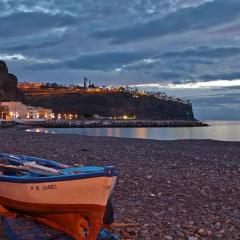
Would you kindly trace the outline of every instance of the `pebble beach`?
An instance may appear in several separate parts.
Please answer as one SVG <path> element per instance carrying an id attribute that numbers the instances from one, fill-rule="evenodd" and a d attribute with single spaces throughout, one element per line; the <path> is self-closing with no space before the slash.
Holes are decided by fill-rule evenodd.
<path id="1" fill-rule="evenodd" d="M 208 140 L 185 140 L 169 141 L 130 139 L 107 137 L 91 137 L 87 136 L 35 133 L 31 133 L 13 129 L 0 129 L 0 152 L 28 155 L 45 158 L 68 164 L 97 165 L 115 165 L 120 171 L 120 175 L 116 185 L 113 198 L 115 210 L 116 223 L 124 223 L 133 224 L 133 227 L 124 227 L 115 229 L 126 239 L 149 240 L 182 240 L 214 239 L 234 240 L 240 239 L 240 142 L 228 142 Z"/>

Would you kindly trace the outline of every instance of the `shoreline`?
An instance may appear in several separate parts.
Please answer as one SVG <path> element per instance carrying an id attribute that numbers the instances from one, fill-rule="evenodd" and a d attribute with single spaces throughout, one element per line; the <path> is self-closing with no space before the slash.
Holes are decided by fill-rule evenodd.
<path id="1" fill-rule="evenodd" d="M 75 135 L 31 133 L 14 129 L 0 129 L 0 152 L 15 153 L 45 158 L 68 164 L 101 165 L 114 165 L 121 171 L 113 196 L 116 218 L 116 222 L 133 223 L 139 223 L 140 227 L 127 227 L 116 230 L 126 238 L 141 240 L 177 239 L 181 240 L 190 239 L 219 239 L 230 240 L 239 238 L 240 228 L 239 190 L 240 182 L 240 142 L 228 142 L 209 140 L 176 140 L 170 141 L 134 139 L 106 137 L 95 137 Z"/>

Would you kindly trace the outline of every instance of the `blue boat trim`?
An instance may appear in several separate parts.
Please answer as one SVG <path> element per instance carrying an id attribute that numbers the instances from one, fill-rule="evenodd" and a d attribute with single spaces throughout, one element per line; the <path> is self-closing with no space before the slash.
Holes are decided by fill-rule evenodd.
<path id="1" fill-rule="evenodd" d="M 0 158 L 2 158 L 10 161 L 11 163 L 19 165 L 22 162 L 31 161 L 35 161 L 39 164 L 57 169 L 62 173 L 62 175 L 46 176 L 40 176 L 31 174 L 23 176 L 18 176 L 0 175 L 0 181 L 4 182 L 23 183 L 37 183 L 54 182 L 74 180 L 91 178 L 102 177 L 113 177 L 119 175 L 119 171 L 111 166 L 102 167 L 94 166 L 84 166 L 67 168 L 63 169 L 59 168 L 61 164 L 56 162 L 44 159 L 38 158 L 19 155 L 16 155 L 0 153 Z M 73 173 L 68 173 L 68 172 L 73 171 Z M 74 173 L 75 172 L 79 172 L 81 173 Z"/>
<path id="2" fill-rule="evenodd" d="M 79 171 L 83 173 L 94 172 L 104 171 L 105 167 L 93 166 L 81 166 L 79 167 L 72 167 L 64 169 L 62 169 L 62 172 L 67 173 L 77 171 Z"/>
<path id="3" fill-rule="evenodd" d="M 65 181 L 83 179 L 101 177 L 105 177 L 103 176 L 109 177 L 118 176 L 118 172 L 114 172 L 110 175 L 109 176 L 108 172 L 103 172 L 101 173 L 91 173 L 72 175 L 64 175 L 56 176 L 42 177 L 38 177 L 24 178 L 12 176 L 0 176 L 0 181 L 6 182 L 23 183 L 35 183 L 54 182 Z"/>

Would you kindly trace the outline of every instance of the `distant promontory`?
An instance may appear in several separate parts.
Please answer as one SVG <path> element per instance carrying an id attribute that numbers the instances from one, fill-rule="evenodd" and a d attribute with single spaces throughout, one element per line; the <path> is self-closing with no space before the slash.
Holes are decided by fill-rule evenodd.
<path id="1" fill-rule="evenodd" d="M 83 86 L 62 86 L 57 84 L 33 83 L 18 83 L 16 76 L 9 73 L 5 62 L 0 61 L 0 101 L 21 101 L 28 105 L 47 108 L 52 110 L 56 117 L 59 115 L 63 116 L 78 116 L 78 118 L 88 118 L 131 119 L 171 120 L 182 120 L 195 121 L 191 103 L 188 101 L 177 98 L 170 97 L 163 93 L 151 93 L 120 87 L 115 87 L 111 88 L 94 86 L 94 84 L 88 83 L 85 77 Z"/>
<path id="2" fill-rule="evenodd" d="M 118 90 L 110 91 L 112 90 L 98 91 L 91 90 L 89 91 L 82 91 L 70 93 L 55 93 L 52 90 L 52 94 L 46 95 L 37 94 L 36 92 L 32 95 L 26 97 L 27 103 L 36 106 L 41 106 L 45 108 L 51 108 L 55 113 L 68 114 L 76 114 L 85 118 L 90 118 L 97 116 L 104 118 L 119 118 L 127 116 L 127 118 L 140 119 L 170 120 L 194 120 L 194 115 L 192 109 L 192 105 L 189 103 L 184 103 L 179 101 L 167 100 L 163 100 L 151 95 L 140 93 L 133 93 L 122 90 Z"/>

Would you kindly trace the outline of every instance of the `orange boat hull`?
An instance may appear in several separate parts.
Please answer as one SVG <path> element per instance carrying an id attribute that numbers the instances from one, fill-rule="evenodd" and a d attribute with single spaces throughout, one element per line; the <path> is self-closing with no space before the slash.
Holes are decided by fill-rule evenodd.
<path id="1" fill-rule="evenodd" d="M 24 183 L 0 182 L 0 204 L 6 208 L 15 212 L 22 212 L 36 217 L 39 221 L 68 234 L 78 240 L 83 240 L 87 239 L 92 240 L 96 240 L 100 229 L 103 224 L 103 219 L 107 202 L 115 185 L 116 177 L 95 177 L 97 178 L 79 179 L 68 181 L 63 181 L 47 183 Z"/>

